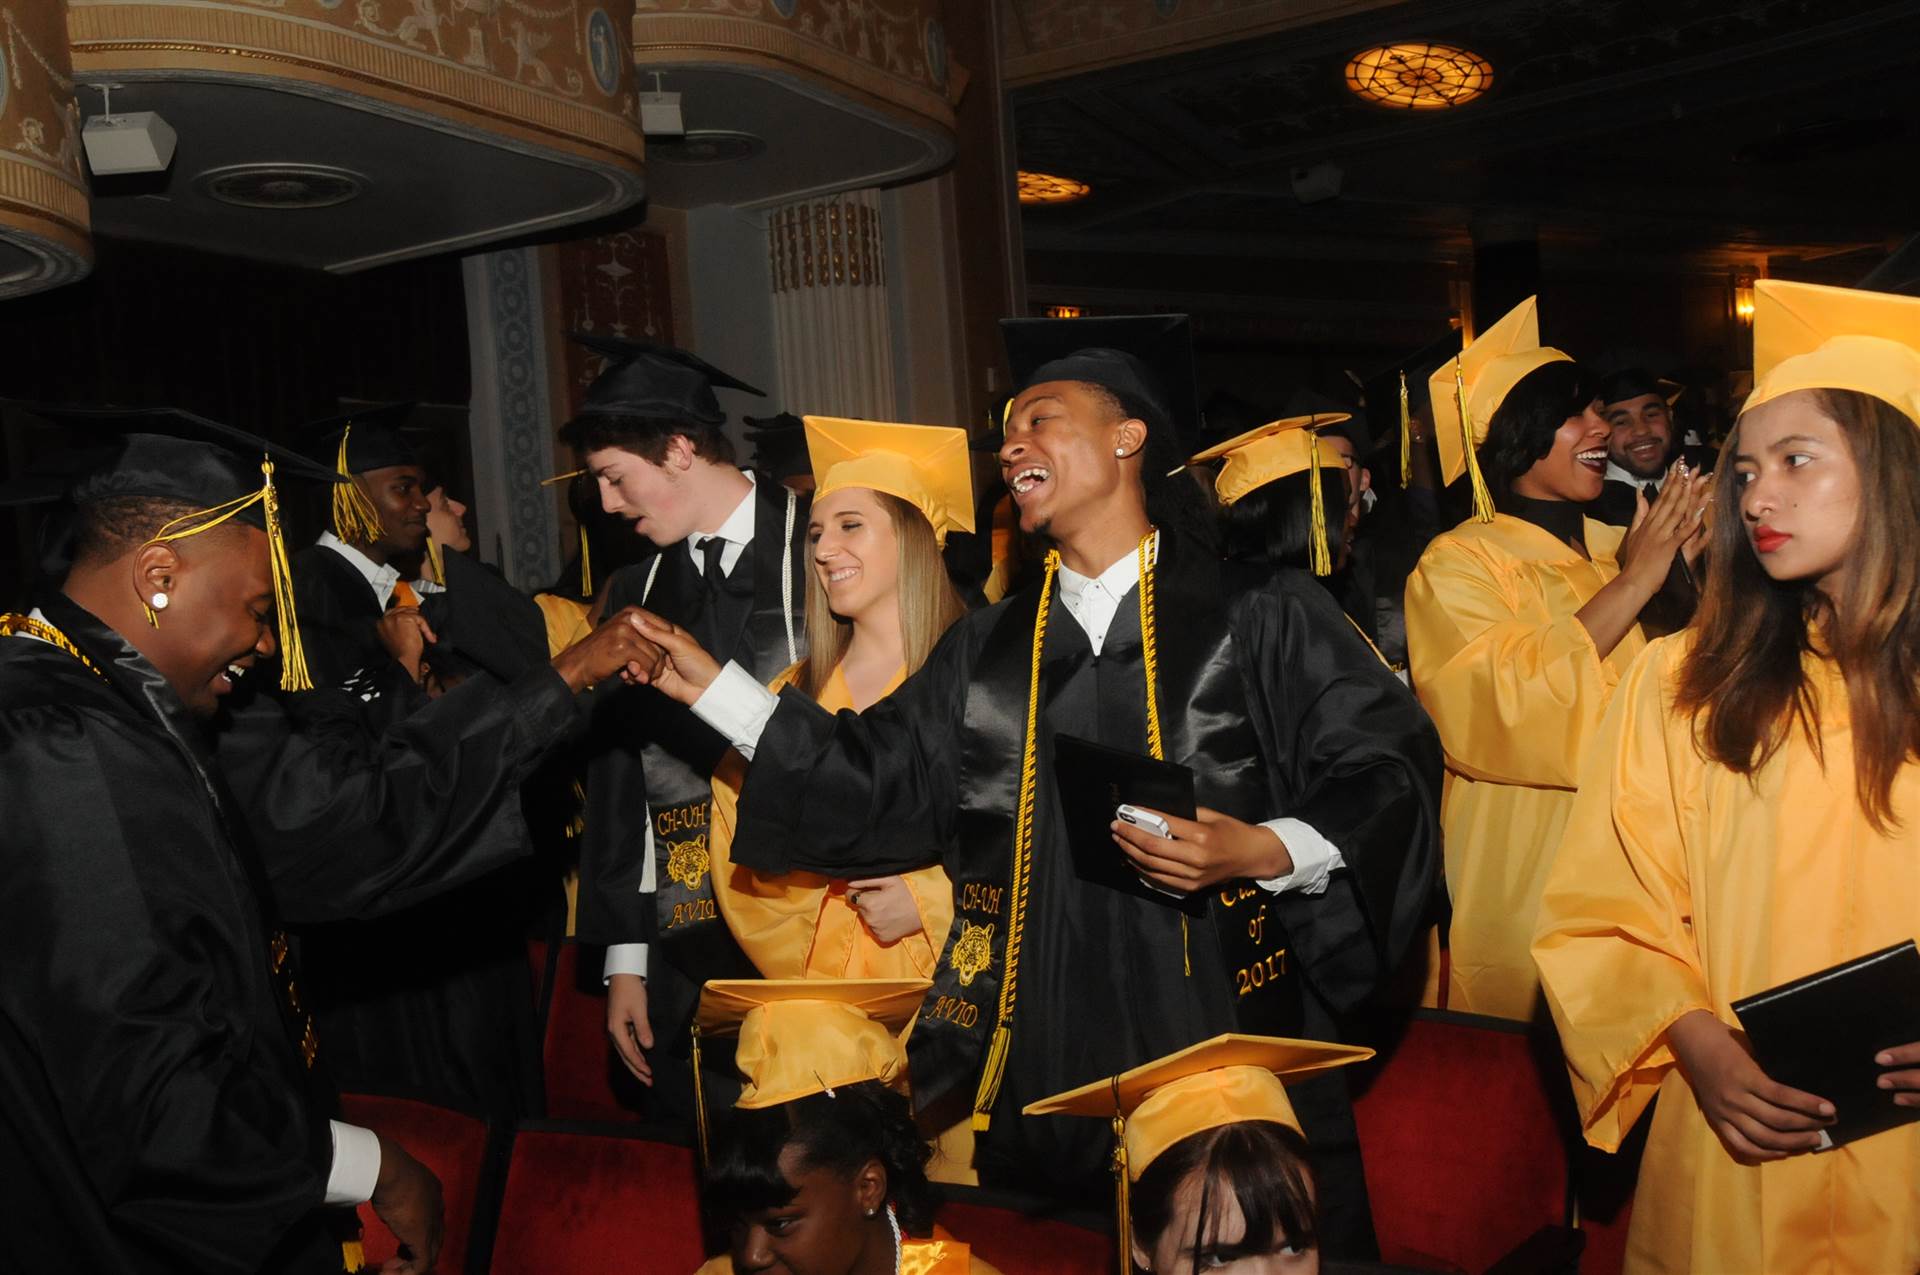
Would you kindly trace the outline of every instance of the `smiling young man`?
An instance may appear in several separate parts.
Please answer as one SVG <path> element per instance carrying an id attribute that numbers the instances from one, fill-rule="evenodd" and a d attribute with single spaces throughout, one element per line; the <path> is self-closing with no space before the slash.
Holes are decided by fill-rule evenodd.
<path id="1" fill-rule="evenodd" d="M 62 591 L 0 623 L 0 807 L 7 811 L 8 888 L 0 892 L 0 1180 L 8 1184 L 10 1261 L 34 1270 L 267 1270 L 314 1273 L 357 1269 L 353 1205 L 368 1200 L 415 1255 L 404 1270 L 428 1270 L 440 1242 L 439 1184 L 403 1150 L 368 1131 L 330 1121 L 335 1100 L 260 864 L 210 752 L 202 727 L 253 664 L 277 649 L 270 622 L 284 589 L 269 565 L 274 496 L 262 483 L 258 439 L 248 461 L 199 439 L 130 434 L 115 462 L 78 488 L 76 554 Z M 280 457 L 281 473 L 298 472 L 299 457 Z"/>
<path id="2" fill-rule="evenodd" d="M 894 873 L 924 866 L 930 846 L 953 880 L 957 915 L 909 1046 L 916 1103 L 935 1123 L 973 1109 L 980 1180 L 1091 1200 L 1109 1191 L 1110 1133 L 1088 1121 L 1020 1115 L 1027 1103 L 1232 1030 L 1330 1038 L 1392 968 L 1416 932 L 1437 877 L 1438 746 L 1423 713 L 1309 576 L 1240 573 L 1218 562 L 1195 484 L 1175 471 L 1184 455 L 1166 389 L 1136 350 L 1175 372 L 1191 366 L 1184 316 L 1009 329 L 1017 384 L 999 459 L 1025 531 L 1054 545 L 1044 580 L 957 622 L 920 671 L 865 713 L 830 715 L 802 695 L 771 695 L 737 668 L 720 669 L 676 632 L 652 629 L 675 663 L 661 684 L 751 754 L 733 857 L 763 872 Z M 1168 817 L 1170 838 L 1094 817 L 1091 863 L 1071 850 L 1055 763 L 1055 744 L 1068 735 L 1136 755 L 1154 752 L 1193 771 L 1198 818 Z M 1352 1120 L 1343 1084 L 1303 1086 L 1299 1100 L 1316 1148 L 1330 1250 L 1346 1255 L 1374 1246 Z M 1097 333 L 1130 349 L 1074 347 Z M 1195 896 L 1191 913 L 1170 905 L 1166 891 Z"/>
<path id="3" fill-rule="evenodd" d="M 1602 418 L 1609 427 L 1605 481 L 1601 495 L 1592 504 L 1588 515 L 1621 528 L 1632 524 L 1636 494 L 1644 494 L 1651 504 L 1672 461 L 1678 455 L 1671 412 L 1661 384 L 1650 374 L 1638 368 L 1625 368 L 1603 377 L 1595 387 Z"/>
<path id="4" fill-rule="evenodd" d="M 607 610 L 638 604 L 674 620 L 766 682 L 805 655 L 805 504 L 788 488 L 760 483 L 737 467 L 715 388 L 761 392 L 684 351 L 663 346 L 595 339 L 590 345 L 608 361 L 561 436 L 596 483 L 602 506 L 658 549 L 650 559 L 617 571 L 606 587 Z M 650 688 L 620 688 L 598 695 L 590 739 L 577 932 L 582 941 L 607 945 L 608 1032 L 626 1069 L 654 1090 L 648 1104 L 654 1115 L 692 1123 L 693 1113 L 687 1031 L 700 985 L 710 978 L 753 974 L 719 915 L 708 870 L 707 839 L 713 772 L 728 747 L 720 734 Z"/>

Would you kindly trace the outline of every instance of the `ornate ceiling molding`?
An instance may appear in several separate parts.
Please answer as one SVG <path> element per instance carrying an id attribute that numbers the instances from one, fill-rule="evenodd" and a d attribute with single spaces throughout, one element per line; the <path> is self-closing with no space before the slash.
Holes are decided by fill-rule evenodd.
<path id="1" fill-rule="evenodd" d="M 0 2 L 0 261 L 5 263 L 0 279 L 0 298 L 38 291 L 84 277 L 92 265 L 88 192 L 80 162 L 79 117 L 60 4 Z"/>

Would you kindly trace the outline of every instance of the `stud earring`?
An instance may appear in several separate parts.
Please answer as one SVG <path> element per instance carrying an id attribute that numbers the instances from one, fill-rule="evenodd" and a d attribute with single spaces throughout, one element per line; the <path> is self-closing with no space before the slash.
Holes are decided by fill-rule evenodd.
<path id="1" fill-rule="evenodd" d="M 164 591 L 156 591 L 151 597 L 151 608 L 156 611 L 164 610 L 169 604 L 170 598 Z"/>
<path id="2" fill-rule="evenodd" d="M 1124 458 L 1126 455 L 1124 448 L 1117 448 L 1114 449 L 1114 455 L 1119 458 Z"/>
<path id="3" fill-rule="evenodd" d="M 164 592 L 156 591 L 149 601 L 143 600 L 142 606 L 145 617 L 151 628 L 158 629 L 158 622 L 157 611 L 165 609 L 169 601 L 168 595 Z"/>
<path id="4" fill-rule="evenodd" d="M 875 1217 L 877 1212 L 876 1208 L 870 1207 L 865 1210 L 865 1215 L 869 1218 Z"/>

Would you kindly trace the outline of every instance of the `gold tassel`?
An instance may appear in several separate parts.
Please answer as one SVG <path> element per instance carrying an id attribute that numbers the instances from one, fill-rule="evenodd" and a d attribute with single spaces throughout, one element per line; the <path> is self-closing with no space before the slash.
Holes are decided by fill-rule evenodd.
<path id="1" fill-rule="evenodd" d="M 336 458 L 336 472 L 347 480 L 342 483 L 335 484 L 331 499 L 332 529 L 336 536 L 345 542 L 367 544 L 378 540 L 382 533 L 382 526 L 378 513 L 348 467 L 348 445 L 351 429 L 350 423 L 343 431 Z"/>
<path id="2" fill-rule="evenodd" d="M 972 1126 L 976 1132 L 989 1130 L 991 1123 L 991 1106 L 1003 1081 L 1007 1058 L 1010 1051 L 1010 1026 L 997 1024 L 991 1037 L 972 1120 Z"/>
<path id="3" fill-rule="evenodd" d="M 1331 574 L 1331 560 L 1329 552 L 1325 500 L 1321 479 L 1320 445 L 1317 431 L 1309 428 L 1310 492 L 1310 563 L 1312 574 L 1318 577 L 1325 577 Z"/>
<path id="4" fill-rule="evenodd" d="M 691 1048 L 692 1080 L 696 1105 L 696 1129 L 700 1169 L 703 1177 L 710 1165 L 709 1120 L 702 1078 L 701 1030 L 696 1021 L 691 1027 Z"/>
<path id="5" fill-rule="evenodd" d="M 1116 1181 L 1116 1222 L 1118 1255 L 1120 1275 L 1133 1275 L 1131 1233 L 1131 1201 L 1130 1166 L 1125 1143 L 1126 1120 L 1121 1111 L 1119 1078 L 1116 1074 L 1113 1080 L 1115 1112 L 1112 1122 L 1115 1144 L 1113 1156 L 1113 1170 Z"/>
<path id="6" fill-rule="evenodd" d="M 444 562 L 444 549 L 433 537 L 429 536 L 426 543 L 425 551 L 428 567 L 428 578 L 434 582 L 444 586 L 446 582 Z"/>
<path id="7" fill-rule="evenodd" d="M 1457 358 L 1455 364 L 1456 394 L 1461 424 L 1466 469 L 1472 494 L 1473 517 L 1480 522 L 1492 522 L 1494 515 L 1492 499 L 1478 463 L 1473 427 L 1468 408 L 1461 364 Z"/>
<path id="8" fill-rule="evenodd" d="M 264 478 L 262 494 L 281 641 L 281 687 L 288 692 L 314 689 L 304 651 L 304 643 L 297 616 L 290 566 L 282 527 L 277 489 L 274 480 L 274 466 L 270 459 L 263 459 L 261 468 Z"/>
<path id="9" fill-rule="evenodd" d="M 1409 487 L 1411 483 L 1411 447 L 1409 394 L 1405 370 L 1399 373 L 1399 407 L 1401 432 L 1400 445 L 1400 462 L 1401 480 L 1403 488 Z"/>
<path id="10" fill-rule="evenodd" d="M 364 1271 L 366 1261 L 363 1243 L 359 1240 L 342 1241 L 343 1272 L 353 1273 Z"/>
<path id="11" fill-rule="evenodd" d="M 581 567 L 581 591 L 584 598 L 590 599 L 594 597 L 590 556 L 589 537 L 586 529 L 583 525 L 578 527 Z"/>

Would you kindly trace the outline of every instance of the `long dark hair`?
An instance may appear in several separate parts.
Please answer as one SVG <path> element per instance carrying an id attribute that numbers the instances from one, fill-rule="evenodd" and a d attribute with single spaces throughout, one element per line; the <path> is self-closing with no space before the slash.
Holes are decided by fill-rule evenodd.
<path id="1" fill-rule="evenodd" d="M 1230 1259 L 1270 1253 L 1284 1245 L 1300 1249 L 1318 1248 L 1319 1240 L 1307 1143 L 1297 1131 L 1272 1121 L 1246 1121 L 1205 1130 L 1178 1141 L 1155 1158 L 1131 1189 L 1133 1229 L 1141 1247 L 1151 1252 L 1172 1220 L 1175 1197 L 1184 1183 L 1197 1172 L 1202 1176 L 1193 1252 L 1196 1273 L 1208 1258 Z M 1217 1192 L 1231 1190 L 1246 1223 L 1242 1239 L 1230 1245 L 1218 1242 L 1220 1202 Z"/>
<path id="2" fill-rule="evenodd" d="M 1890 794 L 1899 769 L 1920 756 L 1920 488 L 1911 479 L 1920 469 L 1920 432 L 1905 414 L 1878 398 L 1851 390 L 1813 390 L 1818 409 L 1839 425 L 1860 476 L 1862 527 L 1873 526 L 1850 550 L 1855 569 L 1837 609 L 1810 581 L 1775 581 L 1763 570 L 1748 540 L 1740 513 L 1739 479 L 1730 460 L 1741 444 L 1738 421 L 1723 446 L 1714 480 L 1715 519 L 1707 555 L 1712 565 L 1693 627 L 1697 635 L 1680 668 L 1675 708 L 1694 719 L 1696 740 L 1705 757 L 1751 777 L 1779 750 L 1793 728 L 1803 729 L 1817 756 L 1821 751 L 1818 701 L 1802 661 L 1807 653 L 1825 654 L 1836 662 L 1845 681 L 1850 713 L 1857 801 L 1874 829 L 1884 834 L 1896 825 Z"/>
<path id="3" fill-rule="evenodd" d="M 779 1160 L 788 1146 L 800 1148 L 802 1170 L 828 1169 L 851 1180 L 868 1162 L 878 1160 L 886 1171 L 888 1198 L 904 1231 L 916 1235 L 930 1235 L 937 1200 L 924 1172 L 932 1150 L 915 1128 L 908 1100 L 874 1080 L 837 1088 L 832 1096 L 816 1094 L 769 1108 L 736 1110 L 719 1122 L 704 1185 L 710 1216 L 721 1223 L 791 1203 L 797 1193 L 780 1170 Z"/>
<path id="4" fill-rule="evenodd" d="M 1258 565 L 1287 565 L 1310 571 L 1312 536 L 1311 501 L 1311 471 L 1303 471 L 1265 483 L 1219 511 L 1221 551 L 1228 560 Z M 1319 477 L 1326 523 L 1327 546 L 1330 560 L 1337 565 L 1346 546 L 1347 474 L 1339 465 L 1323 465 Z"/>
<path id="5" fill-rule="evenodd" d="M 1490 419 L 1485 439 L 1477 450 L 1479 464 L 1497 509 L 1511 500 L 1513 482 L 1551 452 L 1557 431 L 1571 417 L 1580 415 L 1595 401 L 1592 379 L 1577 362 L 1558 361 L 1535 368 L 1514 385 Z"/>

